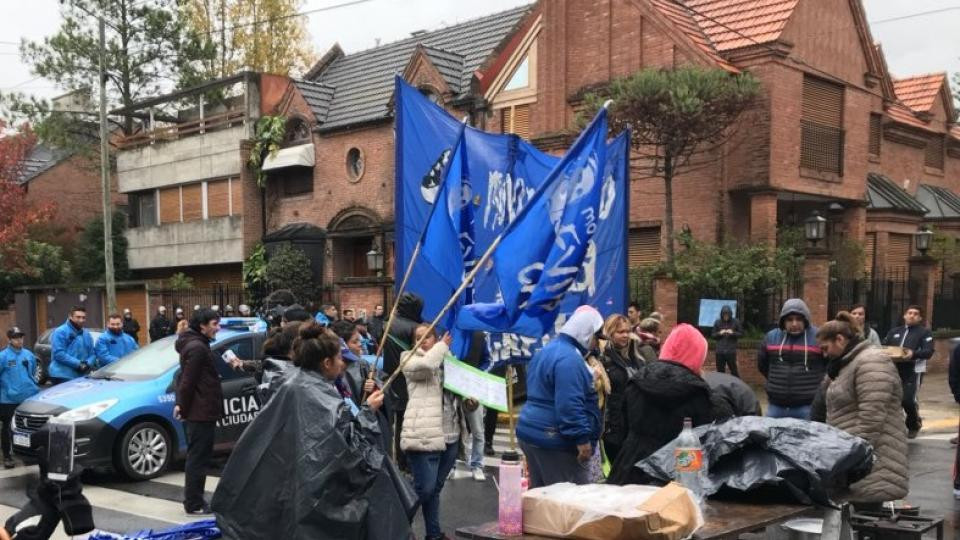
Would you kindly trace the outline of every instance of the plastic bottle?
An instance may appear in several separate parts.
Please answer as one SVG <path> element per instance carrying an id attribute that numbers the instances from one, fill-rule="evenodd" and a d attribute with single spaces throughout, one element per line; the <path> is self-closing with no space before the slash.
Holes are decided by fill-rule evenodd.
<path id="1" fill-rule="evenodd" d="M 522 496 L 523 466 L 519 455 L 515 452 L 505 452 L 502 456 L 499 468 L 499 495 L 498 528 L 500 535 L 517 536 L 523 534 L 522 511 Z"/>
<path id="2" fill-rule="evenodd" d="M 691 418 L 685 418 L 683 429 L 678 437 L 675 452 L 675 477 L 678 482 L 691 491 L 698 503 L 702 503 L 704 499 L 702 481 L 707 472 L 707 465 L 701 444 L 699 440 L 693 431 Z"/>

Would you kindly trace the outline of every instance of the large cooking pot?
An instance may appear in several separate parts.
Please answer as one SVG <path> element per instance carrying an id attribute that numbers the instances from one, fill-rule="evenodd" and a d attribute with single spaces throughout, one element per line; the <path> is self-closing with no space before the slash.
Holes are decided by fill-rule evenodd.
<path id="1" fill-rule="evenodd" d="M 780 527 L 783 533 L 782 538 L 785 540 L 820 540 L 823 527 L 823 519 L 815 518 L 799 518 L 784 522 Z"/>

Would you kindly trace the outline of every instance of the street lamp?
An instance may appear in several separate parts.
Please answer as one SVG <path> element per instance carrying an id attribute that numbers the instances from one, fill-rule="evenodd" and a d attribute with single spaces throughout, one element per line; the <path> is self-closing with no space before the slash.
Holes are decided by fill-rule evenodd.
<path id="1" fill-rule="evenodd" d="M 919 229 L 914 235 L 916 248 L 922 256 L 925 255 L 930 246 L 931 240 L 934 234 L 926 225 L 921 225 Z"/>
<path id="2" fill-rule="evenodd" d="M 376 273 L 378 277 L 380 276 L 384 266 L 384 254 L 375 243 L 371 250 L 366 253 L 368 268 Z"/>
<path id="3" fill-rule="evenodd" d="M 827 221 L 818 211 L 814 211 L 811 216 L 804 221 L 804 231 L 806 240 L 810 242 L 815 247 L 818 242 L 824 239 L 826 230 Z"/>

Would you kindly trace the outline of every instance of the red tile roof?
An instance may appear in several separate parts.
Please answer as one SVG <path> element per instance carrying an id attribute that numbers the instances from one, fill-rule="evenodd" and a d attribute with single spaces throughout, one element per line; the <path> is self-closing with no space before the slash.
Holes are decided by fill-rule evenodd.
<path id="1" fill-rule="evenodd" d="M 735 72 L 740 70 L 720 56 L 717 50 L 713 45 L 698 23 L 693 12 L 674 0 L 652 0 L 653 5 L 674 24 L 689 37 L 694 44 L 722 68 Z"/>
<path id="2" fill-rule="evenodd" d="M 888 107 L 886 112 L 890 118 L 898 122 L 931 132 L 938 132 L 931 125 L 916 117 L 913 110 L 900 103 L 893 103 Z"/>
<path id="3" fill-rule="evenodd" d="M 684 0 L 685 5 L 693 11 L 696 20 L 702 30 L 710 40 L 717 51 L 722 52 L 759 44 L 768 43 L 778 39 L 800 0 Z"/>
<path id="4" fill-rule="evenodd" d="M 933 106 L 942 88 L 946 78 L 946 73 L 942 72 L 893 80 L 896 96 L 905 105 L 916 112 L 928 112 Z"/>

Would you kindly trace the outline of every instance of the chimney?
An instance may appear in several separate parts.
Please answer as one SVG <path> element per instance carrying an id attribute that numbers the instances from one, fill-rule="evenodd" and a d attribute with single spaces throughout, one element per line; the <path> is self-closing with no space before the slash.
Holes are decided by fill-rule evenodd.
<path id="1" fill-rule="evenodd" d="M 411 37 L 420 37 L 426 34 L 428 32 L 425 30 L 417 30 L 410 33 Z"/>

